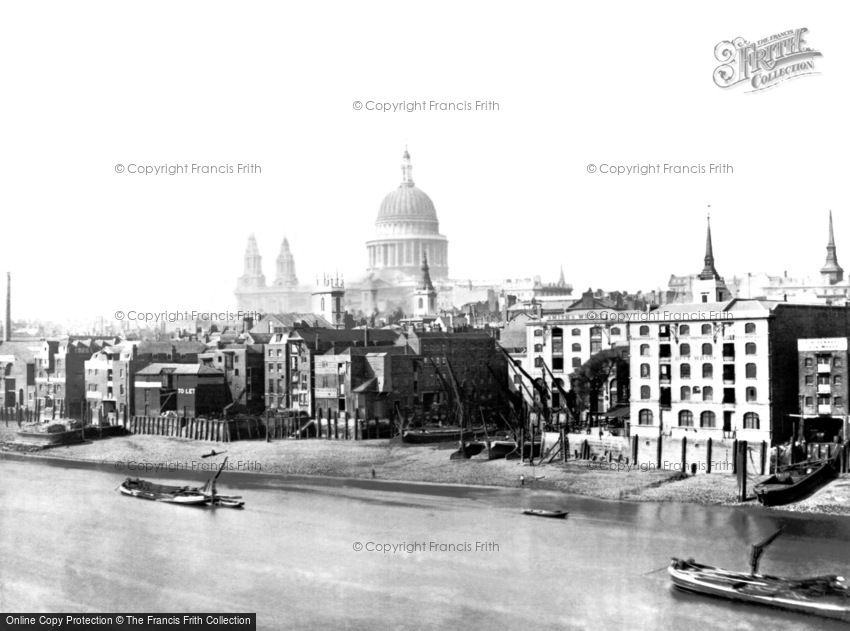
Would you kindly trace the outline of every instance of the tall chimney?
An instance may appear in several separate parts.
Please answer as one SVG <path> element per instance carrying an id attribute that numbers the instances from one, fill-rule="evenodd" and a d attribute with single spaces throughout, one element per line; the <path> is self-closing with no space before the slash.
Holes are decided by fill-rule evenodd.
<path id="1" fill-rule="evenodd" d="M 5 330 L 5 340 L 10 342 L 11 338 L 11 277 L 10 272 L 7 272 L 7 294 L 6 307 Z"/>

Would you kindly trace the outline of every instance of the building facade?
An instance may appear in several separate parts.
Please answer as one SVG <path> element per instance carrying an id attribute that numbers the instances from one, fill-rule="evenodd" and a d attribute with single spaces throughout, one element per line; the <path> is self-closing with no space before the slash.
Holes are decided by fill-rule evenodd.
<path id="1" fill-rule="evenodd" d="M 164 363 L 155 363 L 139 370 L 134 377 L 135 414 L 143 416 L 157 416 L 167 413 L 172 413 L 183 418 L 193 418 L 206 415 L 218 417 L 230 402 L 230 390 L 227 386 L 223 371 L 203 365 Z"/>
<path id="2" fill-rule="evenodd" d="M 836 337 L 834 338 L 811 338 L 798 340 L 800 416 L 801 423 L 794 435 L 808 442 L 832 442 L 841 440 L 848 435 L 848 362 L 848 337 Z"/>

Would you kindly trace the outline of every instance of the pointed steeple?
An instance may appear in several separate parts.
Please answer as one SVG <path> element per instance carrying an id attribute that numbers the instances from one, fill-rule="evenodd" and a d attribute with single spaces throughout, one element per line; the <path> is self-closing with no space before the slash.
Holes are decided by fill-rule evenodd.
<path id="1" fill-rule="evenodd" d="M 414 183 L 412 177 L 412 165 L 410 155 L 406 146 L 402 160 L 402 186 L 414 187 Z"/>
<path id="2" fill-rule="evenodd" d="M 423 260 L 421 269 L 422 273 L 422 277 L 418 289 L 431 292 L 435 291 L 430 275 L 430 271 L 427 259 L 427 253 L 423 253 Z"/>
<path id="3" fill-rule="evenodd" d="M 560 273 L 558 283 L 557 282 L 558 287 L 565 287 L 566 285 L 565 275 L 564 272 L 563 265 L 561 265 L 560 268 Z"/>
<path id="4" fill-rule="evenodd" d="M 837 260 L 837 256 L 834 235 L 833 220 L 831 210 L 829 213 L 829 232 L 827 248 L 827 257 L 824 265 L 820 271 L 824 281 L 830 284 L 835 284 L 839 282 L 843 279 L 843 270 Z"/>
<path id="5" fill-rule="evenodd" d="M 710 214 L 707 217 L 707 224 L 706 241 L 704 261 L 704 267 L 698 278 L 702 280 L 720 279 L 721 278 L 715 267 L 710 221 Z"/>

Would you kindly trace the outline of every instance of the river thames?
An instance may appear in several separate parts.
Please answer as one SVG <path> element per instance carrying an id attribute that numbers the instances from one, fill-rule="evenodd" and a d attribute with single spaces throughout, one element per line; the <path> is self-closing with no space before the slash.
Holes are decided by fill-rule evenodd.
<path id="1" fill-rule="evenodd" d="M 610 502 L 529 489 L 476 488 L 311 478 L 280 478 L 249 474 L 222 476 L 220 492 L 245 496 L 246 510 L 202 509 L 142 501 L 123 496 L 115 489 L 125 476 L 106 465 L 80 465 L 0 456 L 0 606 L 3 612 L 177 612 L 257 613 L 259 629 L 356 629 L 445 628 L 461 624 L 468 629 L 516 628 L 751 629 L 838 629 L 847 627 L 830 621 L 676 592 L 671 589 L 665 566 L 673 555 L 733 569 L 747 570 L 749 546 L 784 525 L 784 535 L 763 555 L 761 571 L 774 574 L 846 574 L 850 568 L 850 520 L 741 508 L 652 503 Z M 571 513 L 566 521 L 521 516 L 525 507 L 566 509 Z M 173 478 L 149 476 L 165 483 Z"/>

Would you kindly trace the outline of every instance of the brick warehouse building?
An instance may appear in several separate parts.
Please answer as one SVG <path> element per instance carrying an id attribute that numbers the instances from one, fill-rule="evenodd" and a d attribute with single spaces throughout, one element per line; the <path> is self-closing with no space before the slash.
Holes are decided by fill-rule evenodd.
<path id="1" fill-rule="evenodd" d="M 848 436 L 848 359 L 848 338 L 843 337 L 798 339 L 799 409 L 801 418 L 800 427 L 796 434 L 809 442 L 829 442 Z"/>
<path id="2" fill-rule="evenodd" d="M 791 436 L 794 415 L 799 413 L 799 374 L 798 339 L 819 337 L 846 337 L 850 331 L 850 313 L 846 308 L 817 305 L 801 305 L 761 300 L 734 299 L 726 302 L 668 305 L 646 315 L 646 321 L 629 323 L 631 389 L 632 397 L 630 410 L 632 433 L 643 436 L 656 436 L 661 432 L 675 436 L 732 437 L 754 441 L 782 441 Z"/>

